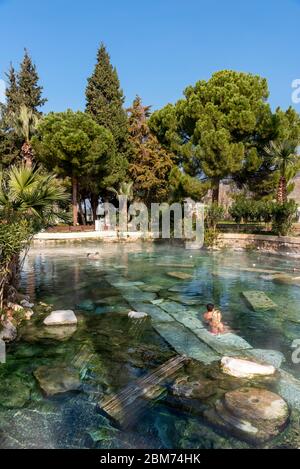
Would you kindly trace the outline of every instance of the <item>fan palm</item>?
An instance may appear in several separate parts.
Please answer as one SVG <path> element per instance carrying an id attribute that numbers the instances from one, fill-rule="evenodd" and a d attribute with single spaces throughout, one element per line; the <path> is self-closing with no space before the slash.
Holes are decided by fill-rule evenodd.
<path id="1" fill-rule="evenodd" d="M 54 175 L 44 174 L 41 169 L 37 169 L 23 165 L 12 167 L 0 175 L 0 309 L 9 286 L 16 285 L 16 281 L 17 275 L 20 269 L 20 255 L 24 248 L 26 254 L 32 238 L 34 234 L 63 216 L 58 207 L 58 203 L 66 200 L 68 197 L 64 189 Z"/>
<path id="2" fill-rule="evenodd" d="M 28 167 L 32 166 L 33 158 L 33 151 L 31 143 L 31 139 L 35 132 L 39 121 L 39 116 L 30 109 L 26 105 L 22 104 L 20 107 L 19 112 L 15 113 L 12 117 L 12 124 L 15 131 L 18 136 L 23 139 L 23 144 L 21 150 L 21 155 L 25 163 Z"/>
<path id="3" fill-rule="evenodd" d="M 273 164 L 275 168 L 279 170 L 280 175 L 277 190 L 277 196 L 276 198 L 278 203 L 282 204 L 287 201 L 287 181 L 291 172 L 291 169 L 295 168 L 295 172 L 299 168 L 300 160 L 300 156 L 297 151 L 297 145 L 294 141 L 286 140 L 282 142 L 277 142 L 271 141 L 269 145 L 265 147 L 265 151 L 272 159 Z"/>

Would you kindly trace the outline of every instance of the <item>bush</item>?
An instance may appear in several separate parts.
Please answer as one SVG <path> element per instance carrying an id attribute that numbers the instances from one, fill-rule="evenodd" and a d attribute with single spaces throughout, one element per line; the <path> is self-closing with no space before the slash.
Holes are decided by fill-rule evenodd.
<path id="1" fill-rule="evenodd" d="M 272 230 L 274 234 L 284 236 L 291 232 L 293 224 L 297 211 L 297 205 L 293 199 L 283 204 L 278 204 L 277 202 L 267 201 L 258 201 L 241 197 L 240 196 L 229 209 L 230 216 L 238 223 L 245 222 L 259 222 L 272 223 Z"/>
<path id="2" fill-rule="evenodd" d="M 205 217 L 206 224 L 208 228 L 216 229 L 217 225 L 224 217 L 224 208 L 216 203 L 212 203 L 211 205 L 207 207 L 206 212 L 206 219 Z"/>
<path id="3" fill-rule="evenodd" d="M 293 225 L 297 212 L 297 205 L 294 200 L 290 200 L 283 204 L 273 203 L 273 210 L 272 231 L 279 236 L 285 236 L 291 233 Z"/>
<path id="4" fill-rule="evenodd" d="M 224 208 L 215 203 L 213 203 L 206 208 L 205 219 L 205 245 L 208 247 L 213 247 L 217 243 L 219 232 L 217 228 L 217 224 L 224 218 Z"/>

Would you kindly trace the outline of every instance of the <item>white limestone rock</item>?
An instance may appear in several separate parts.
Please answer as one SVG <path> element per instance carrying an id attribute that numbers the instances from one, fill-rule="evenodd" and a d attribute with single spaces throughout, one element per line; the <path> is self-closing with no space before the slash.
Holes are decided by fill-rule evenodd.
<path id="1" fill-rule="evenodd" d="M 238 378 L 248 378 L 250 379 L 258 375 L 266 376 L 274 374 L 276 370 L 273 365 L 263 365 L 249 360 L 245 360 L 237 358 L 227 357 L 223 357 L 221 361 L 221 366 L 224 373 Z"/>
<path id="2" fill-rule="evenodd" d="M 57 311 L 53 311 L 44 319 L 43 323 L 48 326 L 67 325 L 77 324 L 77 318 L 75 314 L 72 310 L 55 310 Z"/>
<path id="3" fill-rule="evenodd" d="M 128 317 L 132 319 L 139 319 L 144 318 L 148 316 L 147 313 L 143 312 L 131 311 L 128 313 Z"/>

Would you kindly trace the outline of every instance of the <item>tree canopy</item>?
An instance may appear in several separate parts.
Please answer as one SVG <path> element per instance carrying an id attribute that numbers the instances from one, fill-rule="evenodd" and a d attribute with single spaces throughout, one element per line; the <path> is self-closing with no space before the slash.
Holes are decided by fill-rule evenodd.
<path id="1" fill-rule="evenodd" d="M 257 143 L 271 127 L 272 113 L 270 108 L 266 101 L 268 97 L 268 89 L 266 80 L 258 76 L 229 70 L 225 70 L 215 73 L 208 81 L 200 80 L 193 86 L 187 87 L 184 92 L 184 98 L 179 100 L 175 105 L 169 105 L 153 114 L 150 119 L 150 125 L 160 141 L 176 153 L 179 162 L 186 174 L 210 179 L 215 199 L 218 200 L 218 189 L 220 180 L 229 176 L 233 176 L 242 171 L 244 167 L 258 168 L 260 157 L 257 150 Z"/>

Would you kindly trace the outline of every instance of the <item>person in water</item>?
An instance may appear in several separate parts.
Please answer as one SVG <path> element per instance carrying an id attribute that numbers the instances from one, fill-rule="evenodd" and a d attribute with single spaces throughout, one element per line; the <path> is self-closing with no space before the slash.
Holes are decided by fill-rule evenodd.
<path id="1" fill-rule="evenodd" d="M 222 322 L 222 315 L 220 311 L 215 308 L 214 304 L 210 303 L 208 304 L 207 305 L 207 310 L 204 314 L 203 317 L 205 322 L 209 325 L 210 331 L 213 334 L 219 334 L 224 332 L 224 325 Z"/>

